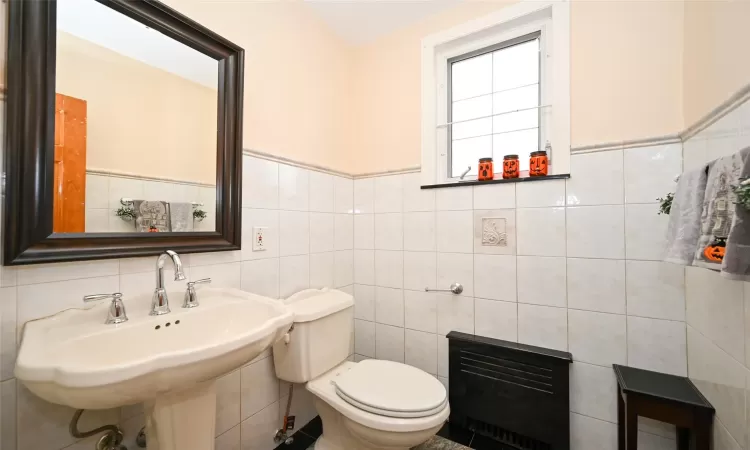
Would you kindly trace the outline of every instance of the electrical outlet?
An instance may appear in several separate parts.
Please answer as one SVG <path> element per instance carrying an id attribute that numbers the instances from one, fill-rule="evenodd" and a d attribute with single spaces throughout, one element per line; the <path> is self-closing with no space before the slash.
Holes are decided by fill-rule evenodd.
<path id="1" fill-rule="evenodd" d="M 267 227 L 253 227 L 253 248 L 252 246 L 253 251 L 266 251 L 265 233 L 266 234 Z"/>

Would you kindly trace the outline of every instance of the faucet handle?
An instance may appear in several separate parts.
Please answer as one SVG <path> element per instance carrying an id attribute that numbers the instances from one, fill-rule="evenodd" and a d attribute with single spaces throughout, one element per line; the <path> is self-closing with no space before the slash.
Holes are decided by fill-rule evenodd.
<path id="1" fill-rule="evenodd" d="M 183 308 L 191 308 L 199 306 L 197 294 L 195 288 L 195 284 L 206 284 L 211 283 L 211 278 L 205 278 L 201 279 L 187 283 L 187 289 L 184 297 Z"/>
<path id="2" fill-rule="evenodd" d="M 112 299 L 108 312 L 108 316 L 104 324 L 117 324 L 126 322 L 128 319 L 123 301 L 122 300 L 122 293 L 114 293 L 112 294 L 102 294 L 88 295 L 83 297 L 83 301 L 86 303 L 108 299 Z"/>
<path id="3" fill-rule="evenodd" d="M 195 285 L 196 284 L 207 284 L 212 282 L 211 278 L 203 278 L 205 279 L 201 279 L 194 281 L 189 282 L 186 284 L 190 287 Z"/>

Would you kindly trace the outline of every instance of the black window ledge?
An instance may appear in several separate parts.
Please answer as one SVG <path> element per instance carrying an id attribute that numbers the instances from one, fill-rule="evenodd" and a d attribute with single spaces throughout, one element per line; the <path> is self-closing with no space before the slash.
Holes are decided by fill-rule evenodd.
<path id="1" fill-rule="evenodd" d="M 450 183 L 426 185 L 421 186 L 421 189 L 430 189 L 454 187 L 484 185 L 495 184 L 512 183 L 531 182 L 549 180 L 553 180 L 566 179 L 570 178 L 570 174 L 557 174 L 553 175 L 505 179 L 496 179 L 484 181 L 480 181 L 476 180 Z"/>

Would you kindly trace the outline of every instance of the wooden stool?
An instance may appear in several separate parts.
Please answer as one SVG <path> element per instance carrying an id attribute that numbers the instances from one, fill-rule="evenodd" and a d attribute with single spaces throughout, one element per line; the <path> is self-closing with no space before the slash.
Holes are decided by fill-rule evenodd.
<path id="1" fill-rule="evenodd" d="M 637 450 L 638 416 L 645 417 L 673 424 L 677 427 L 677 450 L 690 450 L 690 441 L 694 442 L 693 450 L 710 450 L 712 423 L 715 410 L 688 378 L 623 366 L 614 364 L 613 366 L 618 382 L 618 450 Z"/>

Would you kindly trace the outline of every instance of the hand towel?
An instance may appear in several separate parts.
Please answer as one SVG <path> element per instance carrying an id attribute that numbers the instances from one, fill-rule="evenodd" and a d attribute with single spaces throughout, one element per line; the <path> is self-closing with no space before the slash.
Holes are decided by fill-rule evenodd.
<path id="1" fill-rule="evenodd" d="M 722 276 L 732 279 L 750 281 L 750 211 L 743 205 L 736 203 L 734 206 L 735 212 L 734 217 L 726 244 L 725 254 L 722 264 Z M 736 187 L 739 183 L 739 179 L 750 179 L 750 147 L 741 150 L 739 156 L 742 160 L 742 167 L 739 174 L 738 181 L 732 185 Z M 736 200 L 736 195 L 733 193 L 733 200 Z"/>
<path id="2" fill-rule="evenodd" d="M 170 211 L 171 231 L 176 232 L 182 232 L 193 231 L 193 216 L 192 218 L 193 208 L 191 203 L 186 203 L 174 202 L 170 204 Z"/>
<path id="3" fill-rule="evenodd" d="M 667 232 L 665 260 L 667 262 L 684 265 L 692 265 L 700 234 L 701 215 L 706 187 L 708 166 L 702 166 L 701 168 L 682 174 L 679 179 L 671 207 Z"/>
<path id="4" fill-rule="evenodd" d="M 169 205 L 167 202 L 157 201 L 133 200 L 134 208 L 136 215 L 136 231 L 141 232 L 150 232 L 153 227 L 159 232 L 166 232 L 170 231 L 169 214 Z"/>
<path id="5" fill-rule="evenodd" d="M 739 183 L 739 179 L 749 149 L 721 158 L 714 162 L 709 171 L 701 218 L 701 231 L 693 265 L 719 271 L 721 270 L 727 241 L 734 217 L 736 196 L 733 191 L 733 187 Z"/>

